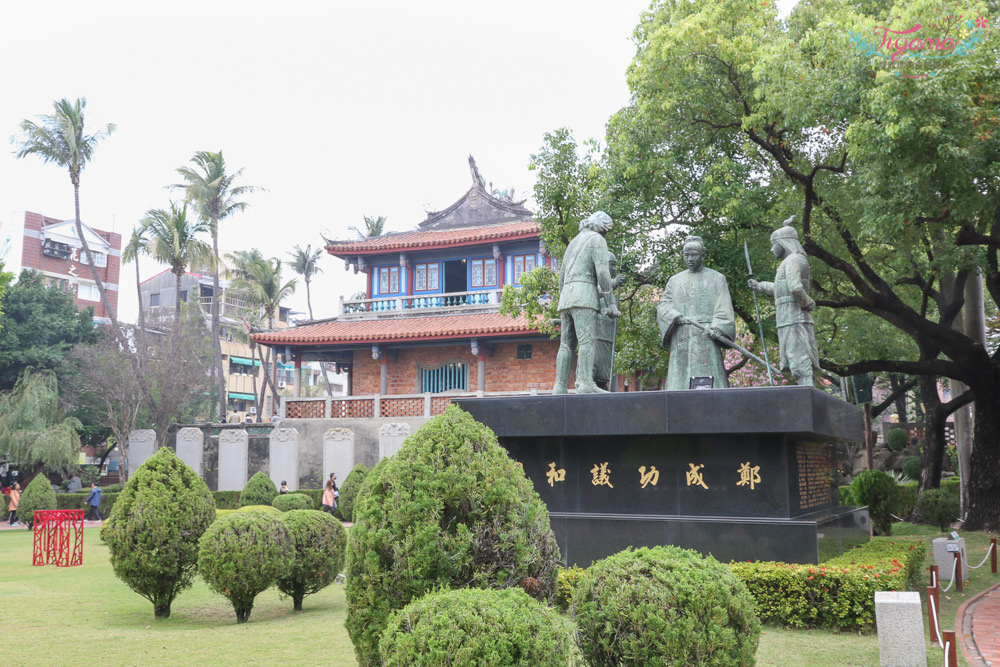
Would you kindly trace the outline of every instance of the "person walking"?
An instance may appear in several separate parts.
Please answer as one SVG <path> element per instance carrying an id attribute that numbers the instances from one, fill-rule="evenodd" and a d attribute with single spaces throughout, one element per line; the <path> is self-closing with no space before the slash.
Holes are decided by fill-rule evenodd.
<path id="1" fill-rule="evenodd" d="M 335 496 L 336 488 L 333 478 L 331 477 L 327 482 L 323 492 L 321 500 L 322 510 L 331 514 L 332 515 L 337 505 Z"/>
<path id="2" fill-rule="evenodd" d="M 19 484 L 15 482 L 10 490 L 8 507 L 9 515 L 9 525 L 12 527 L 20 526 L 20 522 L 17 521 L 16 512 L 18 506 L 21 493 L 21 488 Z"/>
<path id="3" fill-rule="evenodd" d="M 101 489 L 98 487 L 96 482 L 92 482 L 90 494 L 87 496 L 86 502 L 89 506 L 89 512 L 90 520 L 95 521 L 102 521 L 102 516 L 99 509 L 101 501 Z"/>

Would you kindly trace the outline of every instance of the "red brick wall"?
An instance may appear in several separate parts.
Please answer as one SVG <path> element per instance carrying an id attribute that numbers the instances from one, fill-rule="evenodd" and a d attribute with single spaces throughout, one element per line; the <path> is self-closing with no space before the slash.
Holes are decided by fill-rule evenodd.
<path id="1" fill-rule="evenodd" d="M 543 339 L 532 342 L 532 359 L 517 360 L 517 343 L 492 343 L 492 350 L 484 353 L 486 377 L 485 390 L 489 392 L 523 391 L 531 389 L 551 390 L 554 383 L 556 354 L 559 341 Z M 468 391 L 478 390 L 478 364 L 467 341 L 457 345 L 403 349 L 388 357 L 388 394 L 411 394 L 420 392 L 417 368 L 422 367 L 435 367 L 447 362 L 462 362 L 468 365 Z M 380 371 L 379 361 L 372 359 L 368 350 L 355 352 L 353 387 L 354 395 L 379 394 Z M 573 386 L 574 378 L 571 373 L 569 385 Z"/>
<path id="2" fill-rule="evenodd" d="M 71 281 L 75 278 L 70 273 L 71 265 L 77 266 L 75 272 L 77 277 L 92 281 L 91 269 L 83 262 L 82 252 L 79 261 L 64 260 L 43 255 L 41 251 L 41 241 L 37 238 L 31 238 L 25 235 L 23 242 L 21 264 L 23 268 L 29 268 L 60 275 Z M 117 312 L 118 290 L 109 288 L 109 285 L 117 286 L 120 279 L 120 257 L 109 254 L 106 267 L 98 267 L 97 272 L 101 279 L 105 283 L 108 299 L 111 305 Z M 24 231 L 41 232 L 43 226 L 57 223 L 62 221 L 31 212 L 25 212 Z M 114 249 L 121 250 L 121 234 L 94 229 L 93 231 L 107 240 Z M 83 301 L 74 298 L 77 307 L 93 306 L 95 317 L 108 317 L 101 302 Z"/>

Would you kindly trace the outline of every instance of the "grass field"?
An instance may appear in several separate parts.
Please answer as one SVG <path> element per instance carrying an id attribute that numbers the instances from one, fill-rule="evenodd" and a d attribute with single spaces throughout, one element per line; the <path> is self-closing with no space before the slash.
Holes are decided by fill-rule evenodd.
<path id="1" fill-rule="evenodd" d="M 66 568 L 31 566 L 31 533 L 25 529 L 0 531 L 0 626 L 7 640 L 7 664 L 65 665 L 74 662 L 105 665 L 353 665 L 357 663 L 344 624 L 346 613 L 344 586 L 336 584 L 304 600 L 304 612 L 294 613 L 291 601 L 272 589 L 258 596 L 249 623 L 237 625 L 230 602 L 210 591 L 200 579 L 174 602 L 170 619 L 153 619 L 152 605 L 115 578 L 97 528 L 86 528 L 83 566 Z M 871 666 L 880 662 L 876 635 L 788 630 L 766 627 L 757 654 L 757 665 L 788 667 Z M 942 594 L 942 628 L 953 629 L 955 614 L 962 601 L 1000 581 L 987 565 L 973 572 L 965 594 Z M 985 556 L 990 537 L 978 532 L 965 534 L 971 564 L 976 565 Z M 918 534 L 928 541 L 939 534 L 903 524 L 896 527 L 896 534 Z M 943 665 L 942 651 L 928 647 L 929 665 Z"/>

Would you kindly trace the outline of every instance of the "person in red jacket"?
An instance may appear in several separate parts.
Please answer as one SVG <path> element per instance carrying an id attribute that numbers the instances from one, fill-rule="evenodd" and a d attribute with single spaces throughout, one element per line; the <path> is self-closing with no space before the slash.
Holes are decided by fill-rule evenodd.
<path id="1" fill-rule="evenodd" d="M 10 499 L 8 504 L 9 516 L 9 525 L 13 527 L 21 525 L 16 518 L 16 511 L 18 506 L 21 493 L 21 488 L 19 483 L 14 483 L 9 495 Z"/>

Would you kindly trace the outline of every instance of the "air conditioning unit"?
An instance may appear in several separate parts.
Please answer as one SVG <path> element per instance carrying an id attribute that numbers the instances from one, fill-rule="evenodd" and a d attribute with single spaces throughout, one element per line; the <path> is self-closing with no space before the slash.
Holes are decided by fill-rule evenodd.
<path id="1" fill-rule="evenodd" d="M 282 380 L 279 380 L 277 384 L 279 389 L 287 387 L 286 386 L 286 381 Z"/>
<path id="2" fill-rule="evenodd" d="M 257 413 L 257 409 L 256 406 L 249 406 L 248 411 L 249 414 L 255 414 Z"/>

